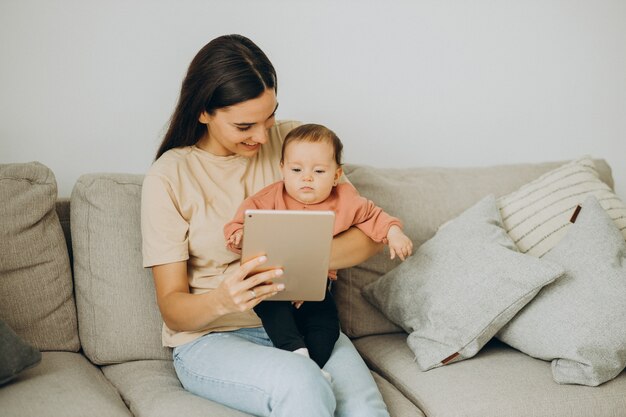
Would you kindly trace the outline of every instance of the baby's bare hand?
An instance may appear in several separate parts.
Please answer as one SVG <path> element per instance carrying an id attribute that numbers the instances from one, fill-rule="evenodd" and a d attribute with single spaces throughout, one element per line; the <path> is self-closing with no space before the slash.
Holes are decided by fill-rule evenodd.
<path id="1" fill-rule="evenodd" d="M 241 230 L 234 233 L 230 236 L 226 242 L 226 246 L 232 247 L 234 248 L 241 249 L 241 245 L 243 236 L 243 232 Z"/>
<path id="2" fill-rule="evenodd" d="M 396 255 L 403 261 L 407 258 L 412 254 L 413 245 L 411 240 L 402 231 L 399 227 L 394 225 L 390 229 L 387 235 L 387 238 L 390 250 L 390 258 L 394 259 Z"/>

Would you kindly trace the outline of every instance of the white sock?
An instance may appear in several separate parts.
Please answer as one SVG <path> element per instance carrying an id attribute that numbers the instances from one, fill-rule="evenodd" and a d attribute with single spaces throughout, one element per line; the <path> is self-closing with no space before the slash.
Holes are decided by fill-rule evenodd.
<path id="1" fill-rule="evenodd" d="M 326 371 L 322 369 L 321 370 L 321 371 L 323 375 L 329 383 L 332 383 L 332 378 L 331 374 Z"/>
<path id="2" fill-rule="evenodd" d="M 306 358 L 310 358 L 309 352 L 307 348 L 300 348 L 292 352 L 295 353 L 308 357 Z"/>
<path id="3" fill-rule="evenodd" d="M 294 353 L 302 355 L 308 358 L 310 358 L 309 352 L 307 348 L 300 348 L 292 352 Z M 325 379 L 330 383 L 332 383 L 332 376 L 326 371 L 322 369 L 320 369 Z"/>

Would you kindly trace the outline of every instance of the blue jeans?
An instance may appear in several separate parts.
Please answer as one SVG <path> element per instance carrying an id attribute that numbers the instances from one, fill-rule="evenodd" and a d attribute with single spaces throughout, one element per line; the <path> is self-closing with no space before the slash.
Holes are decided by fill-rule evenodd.
<path id="1" fill-rule="evenodd" d="M 332 386 L 324 377 L 315 362 L 299 354 L 274 348 L 263 327 L 224 332 L 210 333 L 184 345 L 175 348 L 173 352 L 174 364 L 178 377 L 185 389 L 197 395 L 256 416 L 289 417 L 389 417 L 385 404 L 368 369 L 349 339 L 344 334 L 340 334 L 331 356 L 324 369 L 331 374 L 333 381 Z"/>

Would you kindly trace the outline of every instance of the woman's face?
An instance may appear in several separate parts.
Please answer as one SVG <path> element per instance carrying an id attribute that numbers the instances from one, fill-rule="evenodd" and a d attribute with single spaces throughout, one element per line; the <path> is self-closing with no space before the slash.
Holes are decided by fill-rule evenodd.
<path id="1" fill-rule="evenodd" d="M 197 142 L 197 146 L 215 155 L 226 156 L 237 154 L 246 157 L 252 157 L 257 154 L 261 145 L 268 141 L 268 129 L 272 127 L 275 121 L 274 116 L 278 105 L 274 89 L 266 89 L 259 97 L 231 106 L 216 110 L 212 115 L 204 111 L 199 118 L 200 123 L 207 125 L 207 134 Z"/>

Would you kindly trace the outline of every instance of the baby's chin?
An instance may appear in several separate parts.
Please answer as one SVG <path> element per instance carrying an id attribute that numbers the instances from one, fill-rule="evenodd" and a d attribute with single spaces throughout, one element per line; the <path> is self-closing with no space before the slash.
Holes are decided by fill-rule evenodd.
<path id="1" fill-rule="evenodd" d="M 312 205 L 321 203 L 326 200 L 329 196 L 326 196 L 322 198 L 302 198 L 299 196 L 294 199 L 303 204 Z"/>

